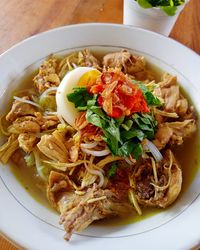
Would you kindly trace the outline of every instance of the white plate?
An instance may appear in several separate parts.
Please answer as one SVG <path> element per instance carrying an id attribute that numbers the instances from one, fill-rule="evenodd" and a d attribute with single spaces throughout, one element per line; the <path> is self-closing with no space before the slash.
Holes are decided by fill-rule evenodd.
<path id="1" fill-rule="evenodd" d="M 36 202 L 25 190 L 18 182 L 6 166 L 0 166 L 0 231 L 18 245 L 25 248 L 42 250 L 47 249 L 70 249 L 83 250 L 88 249 L 102 250 L 103 245 L 108 249 L 113 249 L 118 250 L 123 248 L 142 249 L 188 249 L 196 244 L 200 241 L 200 232 L 199 228 L 200 220 L 200 170 L 189 189 L 181 197 L 173 207 L 152 217 L 136 223 L 118 227 L 91 226 L 82 233 L 74 235 L 69 243 L 64 241 L 62 237 L 64 233 L 62 229 L 58 224 L 58 216 L 50 210 Z M 173 40 L 155 33 L 136 28 L 110 24 L 83 24 L 64 27 L 52 30 L 30 38 L 18 44 L 0 56 L 1 81 L 0 88 L 0 112 L 4 113 L 13 90 L 19 82 L 18 79 L 32 70 L 37 67 L 40 61 L 52 53 L 66 53 L 72 50 L 87 47 L 91 47 L 96 50 L 106 50 L 104 51 L 116 50 L 120 47 L 128 48 L 139 54 L 143 55 L 151 62 L 157 65 L 167 71 L 178 76 L 179 81 L 191 97 L 199 113 L 200 113 L 200 93 L 199 89 L 200 77 L 200 60 L 199 56 L 187 48 Z"/>

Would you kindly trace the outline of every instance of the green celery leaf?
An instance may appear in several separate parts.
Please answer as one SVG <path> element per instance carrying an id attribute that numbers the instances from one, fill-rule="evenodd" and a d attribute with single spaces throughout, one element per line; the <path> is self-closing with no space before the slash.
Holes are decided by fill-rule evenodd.
<path id="1" fill-rule="evenodd" d="M 118 153 L 119 156 L 130 156 L 128 155 L 132 154 L 134 147 L 134 143 L 132 141 L 128 141 L 126 142 L 119 148 Z"/>
<path id="2" fill-rule="evenodd" d="M 93 99 L 93 96 L 92 96 L 88 93 L 87 88 L 83 87 L 75 87 L 77 88 L 73 88 L 73 92 L 69 94 L 67 94 L 67 98 L 70 102 L 74 103 L 74 104 L 76 108 L 79 107 L 83 107 L 87 106 L 87 102 L 92 99 Z"/>
<path id="3" fill-rule="evenodd" d="M 134 145 L 133 152 L 132 153 L 135 159 L 138 160 L 139 158 L 143 153 L 143 149 L 141 144 L 139 143 L 135 144 Z"/>
<path id="4" fill-rule="evenodd" d="M 93 106 L 88 108 L 94 113 L 101 117 L 103 120 L 108 121 L 109 121 L 109 118 L 103 111 L 99 106 Z"/>
<path id="5" fill-rule="evenodd" d="M 107 144 L 109 148 L 114 155 L 117 155 L 119 142 L 121 142 L 119 126 L 116 125 L 114 119 L 113 120 L 112 117 L 110 121 L 106 123 L 106 126 L 104 126 L 103 131 L 104 134 L 107 138 Z"/>
<path id="6" fill-rule="evenodd" d="M 119 127 L 116 123 L 115 125 L 115 120 L 113 119 L 112 118 L 109 124 L 109 128 L 108 126 L 107 131 L 115 137 L 119 142 L 121 141 L 120 136 L 120 132 Z"/>
<path id="7" fill-rule="evenodd" d="M 88 122 L 96 126 L 101 128 L 104 134 L 103 139 L 107 144 L 107 145 L 111 152 L 115 155 L 117 155 L 118 149 L 118 145 L 121 140 L 120 141 L 120 136 L 119 125 L 117 125 L 115 120 L 107 116 L 100 107 L 96 106 L 90 106 L 86 113 L 86 118 Z"/>
<path id="8" fill-rule="evenodd" d="M 152 94 L 152 93 L 143 83 L 139 82 L 138 81 L 138 85 L 140 89 L 141 89 L 146 101 L 147 101 L 148 106 L 149 105 L 160 106 L 161 104 L 160 100 Z"/>
<path id="9" fill-rule="evenodd" d="M 117 155 L 118 154 L 118 150 L 119 144 L 117 139 L 116 141 L 116 138 L 110 134 L 105 130 L 103 130 L 104 136 L 102 136 L 102 137 L 107 144 L 108 148 L 109 148 L 113 155 Z"/>
<path id="10" fill-rule="evenodd" d="M 127 131 L 129 131 L 131 128 L 133 124 L 133 121 L 131 120 L 126 120 L 121 126 Z"/>
<path id="11" fill-rule="evenodd" d="M 148 105 L 160 106 L 161 104 L 160 100 L 156 97 L 149 91 L 144 94 L 146 95 L 144 95 Z"/>
<path id="12" fill-rule="evenodd" d="M 94 95 L 92 99 L 87 101 L 87 106 L 88 108 L 92 106 L 95 106 L 97 101 L 97 95 Z"/>
<path id="13" fill-rule="evenodd" d="M 154 138 L 155 132 L 152 130 L 148 131 L 145 131 L 146 138 L 149 138 L 147 139 L 152 140 Z"/>
<path id="14" fill-rule="evenodd" d="M 147 125 L 151 125 L 151 119 L 150 119 L 147 117 L 142 116 L 139 118 L 142 123 Z"/>
<path id="15" fill-rule="evenodd" d="M 110 178 L 114 177 L 117 171 L 118 166 L 117 162 L 116 162 L 112 163 L 112 164 L 108 171 L 108 177 Z"/>
<path id="16" fill-rule="evenodd" d="M 131 139 L 136 137 L 137 138 L 141 141 L 145 138 L 145 135 L 144 134 L 141 130 L 133 128 L 131 130 L 127 131 L 122 131 L 121 133 L 121 137 L 124 141 L 127 140 Z"/>
<path id="17" fill-rule="evenodd" d="M 102 120 L 100 116 L 95 113 L 93 113 L 90 109 L 88 110 L 87 110 L 86 114 L 86 118 L 88 122 L 98 127 L 103 128 L 104 128 L 105 124 L 105 121 L 103 119 Z"/>
<path id="18" fill-rule="evenodd" d="M 126 142 L 119 148 L 118 153 L 121 156 L 129 156 L 130 154 L 133 155 L 136 160 L 138 160 L 141 155 L 142 155 L 143 151 L 142 147 L 140 143 L 135 143 L 131 140 Z"/>
<path id="19" fill-rule="evenodd" d="M 135 83 L 138 84 L 139 88 L 142 90 L 143 94 L 144 94 L 150 91 L 149 90 L 142 82 L 140 82 Z"/>
<path id="20" fill-rule="evenodd" d="M 121 116 L 120 118 L 116 119 L 115 120 L 116 124 L 119 125 L 120 125 L 124 122 L 125 116 Z"/>
<path id="21" fill-rule="evenodd" d="M 135 114 L 132 117 L 137 125 L 138 128 L 144 133 L 146 138 L 151 139 L 154 137 L 155 132 L 157 128 L 157 122 L 154 117 L 153 114 L 154 113 L 148 114 L 137 114 L 139 113 Z"/>
<path id="22" fill-rule="evenodd" d="M 79 111 L 86 111 L 87 110 L 87 106 L 78 106 L 77 109 Z"/>

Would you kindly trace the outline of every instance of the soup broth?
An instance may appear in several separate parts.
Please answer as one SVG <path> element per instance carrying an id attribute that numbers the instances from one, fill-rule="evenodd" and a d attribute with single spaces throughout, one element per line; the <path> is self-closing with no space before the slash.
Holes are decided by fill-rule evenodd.
<path id="1" fill-rule="evenodd" d="M 199 152 L 200 144 L 200 134 L 199 123 L 198 128 L 191 138 L 187 139 L 182 146 L 172 148 L 175 156 L 181 165 L 183 172 L 183 184 L 181 193 L 186 192 L 193 180 L 196 174 L 199 169 L 200 163 L 200 156 Z M 12 163 L 10 164 L 10 168 L 12 172 L 15 176 L 19 182 L 24 188 L 35 200 L 49 209 L 52 209 L 49 204 L 46 197 L 45 192 L 45 187 L 39 180 L 36 176 L 36 173 L 33 167 L 27 167 L 25 163 L 20 165 L 16 165 Z M 104 220 L 103 224 L 109 226 L 117 226 L 135 222 L 148 218 L 162 211 L 161 209 L 155 208 L 151 208 L 145 209 L 144 207 L 142 216 L 139 216 L 135 211 L 130 216 L 119 219 L 120 218 L 108 219 Z M 34 72 L 22 79 L 21 83 L 17 90 L 29 88 L 31 87 L 33 76 L 37 73 Z M 159 81 L 163 72 L 156 66 L 148 63 L 148 68 L 156 74 L 157 81 Z M 98 52 L 97 57 L 102 59 L 102 54 Z M 100 220 L 100 222 L 95 222 L 96 225 L 102 225 Z"/>

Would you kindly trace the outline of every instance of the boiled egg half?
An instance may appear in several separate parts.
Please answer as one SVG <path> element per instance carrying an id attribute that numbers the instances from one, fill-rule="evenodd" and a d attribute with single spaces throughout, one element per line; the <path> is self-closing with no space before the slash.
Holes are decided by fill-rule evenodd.
<path id="1" fill-rule="evenodd" d="M 57 111 L 58 115 L 62 117 L 67 123 L 74 127 L 75 127 L 75 121 L 78 116 L 80 112 L 76 109 L 73 103 L 68 101 L 67 96 L 67 94 L 72 93 L 74 87 L 83 87 L 88 86 L 93 82 L 95 81 L 97 77 L 101 74 L 101 72 L 94 68 L 90 67 L 78 67 L 73 70 L 68 72 L 63 79 L 60 84 L 57 90 L 56 97 Z"/>

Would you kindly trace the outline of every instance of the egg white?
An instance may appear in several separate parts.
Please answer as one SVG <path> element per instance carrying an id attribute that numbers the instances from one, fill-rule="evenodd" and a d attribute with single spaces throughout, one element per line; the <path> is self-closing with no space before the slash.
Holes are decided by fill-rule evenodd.
<path id="1" fill-rule="evenodd" d="M 63 79 L 60 84 L 57 90 L 56 97 L 57 111 L 58 115 L 62 117 L 67 123 L 74 127 L 75 127 L 75 120 L 77 117 L 79 113 L 75 107 L 73 103 L 69 102 L 66 95 L 72 92 L 74 87 L 77 87 L 77 84 L 84 73 L 85 73 L 92 70 L 96 70 L 95 68 L 89 67 L 78 67 L 73 70 L 68 72 Z"/>

